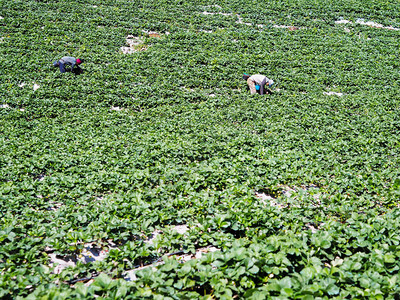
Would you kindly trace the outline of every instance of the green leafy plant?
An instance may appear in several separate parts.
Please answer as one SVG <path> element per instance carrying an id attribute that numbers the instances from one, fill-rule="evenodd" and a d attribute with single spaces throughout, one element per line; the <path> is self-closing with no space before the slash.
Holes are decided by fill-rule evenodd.
<path id="1" fill-rule="evenodd" d="M 0 243 L 0 298 L 15 299 L 167 298 L 179 299 L 286 298 L 319 298 L 323 299 L 366 298 L 391 299 L 400 294 L 398 275 L 400 257 L 399 188 L 399 51 L 400 5 L 394 1 L 272 1 L 255 4 L 248 0 L 224 1 L 141 1 L 133 0 L 39 1 L 29 0 L 4 2 L 0 10 Z M 264 74 L 277 82 L 267 97 L 251 96 L 242 77 L 243 72 Z M 51 63 L 65 55 L 85 58 L 83 75 L 61 74 Z M 144 46 L 132 54 L 122 54 L 128 36 L 140 37 Z M 178 225 L 187 228 L 184 233 L 176 231 Z"/>

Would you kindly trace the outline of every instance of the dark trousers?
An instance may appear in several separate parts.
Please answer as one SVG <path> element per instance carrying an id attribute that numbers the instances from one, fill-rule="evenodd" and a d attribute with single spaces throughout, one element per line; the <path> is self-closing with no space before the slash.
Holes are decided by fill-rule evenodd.
<path id="1" fill-rule="evenodd" d="M 59 68 L 61 73 L 62 73 L 66 72 L 65 65 L 61 62 L 59 62 Z"/>
<path id="2" fill-rule="evenodd" d="M 67 72 L 66 71 L 64 63 L 60 62 L 61 61 L 57 61 L 52 64 L 56 67 L 59 67 L 61 73 Z"/>
<path id="3" fill-rule="evenodd" d="M 66 65 L 62 62 L 58 61 L 55 61 L 52 66 L 59 67 L 61 73 L 68 72 L 66 71 L 74 73 L 75 75 L 79 75 L 83 73 L 83 70 L 77 65 L 75 65 L 74 69 L 70 68 L 66 69 Z M 69 66 L 70 66 L 70 64 L 66 64 Z"/>

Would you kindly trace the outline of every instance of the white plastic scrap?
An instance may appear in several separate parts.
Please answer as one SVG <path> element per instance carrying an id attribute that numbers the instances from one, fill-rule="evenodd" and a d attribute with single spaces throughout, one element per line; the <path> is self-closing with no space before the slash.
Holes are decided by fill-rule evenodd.
<path id="1" fill-rule="evenodd" d="M 239 14 L 236 14 L 237 18 L 238 16 L 238 21 L 235 23 L 247 25 L 248 26 L 252 26 L 252 24 L 250 23 L 244 23 L 243 20 Z"/>
<path id="2" fill-rule="evenodd" d="M 93 247 L 92 244 L 86 244 L 84 249 L 83 249 L 81 253 L 81 257 L 78 259 L 84 263 L 92 262 L 97 261 L 102 261 L 106 258 L 108 254 L 108 250 L 104 250 L 97 248 Z"/>
<path id="3" fill-rule="evenodd" d="M 152 245 L 157 236 L 163 232 L 159 230 L 155 230 L 148 239 L 144 241 L 144 242 Z"/>
<path id="4" fill-rule="evenodd" d="M 211 12 L 203 11 L 202 14 L 207 15 L 218 15 L 229 16 L 233 16 L 233 14 L 231 13 L 225 13 L 219 12 L 215 13 Z"/>
<path id="5" fill-rule="evenodd" d="M 209 7 L 213 7 L 221 9 L 222 7 L 218 5 L 207 5 L 209 6 L 204 6 L 208 8 Z"/>
<path id="6" fill-rule="evenodd" d="M 272 206 L 280 209 L 285 207 L 285 206 L 277 202 L 276 199 L 271 196 L 261 192 L 255 192 L 256 197 L 260 199 L 260 202 L 266 205 L 268 203 Z"/>
<path id="7" fill-rule="evenodd" d="M 363 19 L 360 18 L 355 21 L 356 25 L 357 24 L 368 26 L 375 28 L 393 30 L 398 31 L 400 28 L 398 28 L 391 26 L 385 26 L 382 24 L 371 21 L 366 21 Z M 335 24 L 353 24 L 353 22 L 348 20 L 342 19 L 335 21 Z"/>
<path id="8" fill-rule="evenodd" d="M 34 82 L 33 89 L 35 91 L 41 87 L 37 84 L 35 83 Z"/>
<path id="9" fill-rule="evenodd" d="M 211 246 L 209 247 L 197 249 L 195 254 L 185 254 L 177 256 L 178 260 L 182 262 L 186 262 L 193 259 L 199 259 L 201 258 L 203 254 L 211 253 L 217 251 L 221 250 L 215 247 Z M 126 271 L 124 274 L 124 279 L 128 281 L 135 281 L 137 278 L 135 273 L 140 270 L 144 269 L 145 268 L 151 268 L 155 271 L 156 270 L 155 266 L 161 265 L 164 264 L 164 261 L 157 261 L 150 265 L 141 267 L 131 270 Z"/>
<path id="10" fill-rule="evenodd" d="M 110 109 L 110 110 L 115 111 L 121 111 L 125 108 L 117 107 L 119 106 L 115 107 L 113 105 Z"/>
<path id="11" fill-rule="evenodd" d="M 55 266 L 54 273 L 57 274 L 61 273 L 64 268 L 71 267 L 75 267 L 77 262 L 80 261 L 86 264 L 86 263 L 98 261 L 103 261 L 107 256 L 110 249 L 115 249 L 115 246 L 110 246 L 110 248 L 106 250 L 101 249 L 94 246 L 92 242 L 85 244 L 79 257 L 73 256 L 66 256 L 62 258 L 58 258 L 56 254 L 52 253 L 48 254 L 50 261 L 50 267 L 54 266 L 55 263 L 59 265 Z M 46 251 L 50 251 L 52 249 L 47 248 Z"/>
<path id="12" fill-rule="evenodd" d="M 54 253 L 52 253 L 48 255 L 50 259 L 50 267 L 53 267 L 54 264 L 57 264 L 57 266 L 55 266 L 54 271 L 55 274 L 59 274 L 63 271 L 62 270 L 68 267 L 75 267 L 76 265 L 76 260 L 71 257 L 70 257 L 63 259 L 57 258 L 57 255 Z"/>
<path id="13" fill-rule="evenodd" d="M 233 14 L 231 13 L 214 12 L 210 12 L 204 11 L 201 13 L 204 15 L 218 15 L 229 16 L 233 16 Z M 300 29 L 294 26 L 284 25 L 279 25 L 273 24 L 272 27 L 275 28 L 295 29 Z M 249 26 L 253 26 L 253 24 L 251 23 L 245 23 L 242 18 L 239 14 L 235 14 L 238 19 L 239 20 L 235 22 L 238 24 L 243 24 Z M 267 27 L 269 25 L 258 24 L 254 25 L 259 28 Z"/>
<path id="14" fill-rule="evenodd" d="M 143 42 L 141 38 L 136 36 L 128 35 L 126 38 L 126 43 L 130 46 L 128 47 L 125 46 L 120 48 L 121 51 L 125 54 L 131 54 L 136 52 L 139 50 L 135 48 L 142 44 L 143 44 Z"/>
<path id="15" fill-rule="evenodd" d="M 335 95 L 340 97 L 343 96 L 343 93 L 337 92 L 323 92 L 324 95 L 330 95 L 328 96 Z"/>
<path id="16" fill-rule="evenodd" d="M 346 24 L 353 23 L 351 21 L 347 20 L 338 20 L 334 22 L 336 23 L 334 24 Z"/>
<path id="17" fill-rule="evenodd" d="M 274 28 L 290 28 L 294 26 L 282 25 L 273 25 Z"/>
<path id="18" fill-rule="evenodd" d="M 381 24 L 374 22 L 371 21 L 367 22 L 366 22 L 362 20 L 357 20 L 356 23 L 363 25 L 369 26 L 377 28 L 387 29 L 392 30 L 396 30 L 396 31 L 400 30 L 400 28 L 396 28 L 392 26 L 385 26 Z"/>
<path id="19" fill-rule="evenodd" d="M 187 232 L 189 229 L 190 228 L 186 225 L 175 225 L 173 229 L 177 231 L 179 234 L 183 234 Z"/>
<path id="20" fill-rule="evenodd" d="M 0 108 L 10 108 L 8 104 L 2 104 L 1 103 Z"/>

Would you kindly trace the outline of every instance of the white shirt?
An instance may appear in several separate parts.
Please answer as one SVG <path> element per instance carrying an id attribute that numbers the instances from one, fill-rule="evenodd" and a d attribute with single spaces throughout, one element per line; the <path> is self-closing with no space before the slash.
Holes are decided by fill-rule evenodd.
<path id="1" fill-rule="evenodd" d="M 256 75 L 253 75 L 249 78 L 252 80 L 258 85 L 263 86 L 269 81 L 269 77 L 268 79 L 266 76 L 258 74 L 254 74 Z"/>
<path id="2" fill-rule="evenodd" d="M 255 82 L 255 84 L 259 85 L 260 87 L 260 94 L 264 94 L 264 87 L 266 84 L 266 83 L 270 81 L 270 79 L 263 75 L 257 74 L 253 75 L 249 78 L 249 79 Z"/>

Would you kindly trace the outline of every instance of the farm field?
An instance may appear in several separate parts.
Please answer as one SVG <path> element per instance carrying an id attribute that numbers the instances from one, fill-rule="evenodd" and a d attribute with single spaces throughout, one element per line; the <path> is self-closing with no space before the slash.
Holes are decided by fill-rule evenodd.
<path id="1" fill-rule="evenodd" d="M 72 0 L 68 1 L 0 0 L 0 299 L 335 299 L 398 299 L 400 292 L 400 136 L 400 44 L 400 3 L 396 1 L 349 0 L 203 1 Z M 251 95 L 241 75 L 263 73 L 276 82 L 269 96 Z M 66 55 L 85 59 L 83 75 L 61 74 L 51 63 Z"/>

